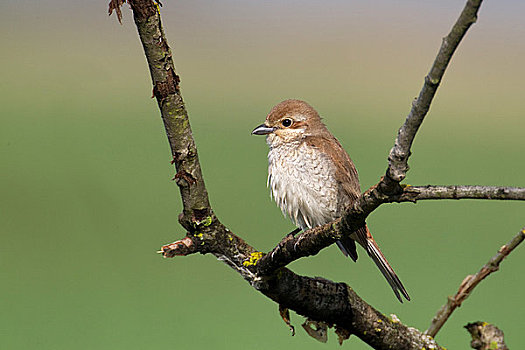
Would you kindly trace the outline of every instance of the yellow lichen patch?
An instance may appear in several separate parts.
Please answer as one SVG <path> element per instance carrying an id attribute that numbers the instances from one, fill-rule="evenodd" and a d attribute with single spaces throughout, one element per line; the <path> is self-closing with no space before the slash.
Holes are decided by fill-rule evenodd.
<path id="1" fill-rule="evenodd" d="M 252 252 L 249 259 L 243 262 L 243 266 L 249 267 L 247 266 L 253 266 L 257 264 L 258 260 L 262 257 L 263 253 L 261 252 Z"/>
<path id="2" fill-rule="evenodd" d="M 199 228 L 197 227 L 202 226 L 206 227 L 211 225 L 213 221 L 212 217 L 211 216 L 207 216 L 202 220 L 195 220 L 193 223 L 193 227 L 195 228 Z"/>
<path id="3" fill-rule="evenodd" d="M 202 222 L 201 220 L 201 224 L 206 227 L 211 225 L 212 223 L 212 218 L 211 216 L 207 216 Z"/>
<path id="4" fill-rule="evenodd" d="M 160 9 L 161 3 L 158 1 L 154 1 L 154 3 L 156 7 L 159 14 L 160 14 Z"/>

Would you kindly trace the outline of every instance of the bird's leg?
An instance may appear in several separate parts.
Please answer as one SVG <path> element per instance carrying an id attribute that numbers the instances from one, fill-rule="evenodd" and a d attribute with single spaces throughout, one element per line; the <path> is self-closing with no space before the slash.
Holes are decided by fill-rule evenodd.
<path id="1" fill-rule="evenodd" d="M 305 236 L 300 236 L 298 240 L 295 243 L 293 248 L 294 248 L 295 251 L 298 245 L 304 237 Z M 291 234 L 292 235 L 291 238 L 293 238 L 295 234 L 296 234 L 302 230 L 298 228 L 297 229 L 293 231 L 289 234 L 289 238 Z"/>
<path id="2" fill-rule="evenodd" d="M 283 239 L 271 253 L 271 258 L 273 261 L 274 255 L 275 253 L 281 249 L 281 245 L 283 244 L 283 241 L 294 238 L 295 235 L 301 231 L 301 228 L 296 228 L 285 236 Z"/>
<path id="3" fill-rule="evenodd" d="M 297 228 L 295 229 L 289 233 L 284 237 L 294 237 L 297 233 L 301 232 L 301 228 Z"/>

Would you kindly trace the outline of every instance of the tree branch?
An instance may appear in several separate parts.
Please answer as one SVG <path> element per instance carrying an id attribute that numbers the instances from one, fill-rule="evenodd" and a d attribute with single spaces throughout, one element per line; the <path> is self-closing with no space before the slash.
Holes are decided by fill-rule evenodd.
<path id="1" fill-rule="evenodd" d="M 464 186 L 460 185 L 448 186 L 435 186 L 429 185 L 425 186 L 403 186 L 403 193 L 392 201 L 399 202 L 435 199 L 476 199 L 499 200 L 525 200 L 525 188 L 513 187 L 489 186 Z"/>
<path id="2" fill-rule="evenodd" d="M 377 185 L 370 188 L 357 199 L 342 218 L 316 229 L 307 231 L 294 237 L 286 237 L 261 264 L 261 273 L 271 272 L 272 267 L 283 266 L 297 258 L 315 254 L 328 245 L 332 244 L 343 236 L 356 230 L 363 225 L 367 216 L 379 206 L 385 203 L 404 200 L 400 197 L 404 192 L 403 187 L 399 184 L 405 177 L 408 170 L 408 159 L 410 155 L 410 149 L 416 134 L 428 110 L 446 69 L 457 47 L 471 25 L 475 23 L 482 0 L 468 0 L 458 19 L 448 35 L 444 38 L 437 56 L 428 74 L 425 78 L 423 86 L 417 99 L 413 102 L 411 111 L 399 131 L 394 145 L 390 152 L 388 169 Z M 296 254 L 296 258 L 292 258 L 291 254 Z M 290 257 L 282 257 L 283 253 Z M 313 236 L 314 231 L 318 237 Z M 271 258 L 275 263 L 270 262 Z"/>
<path id="3" fill-rule="evenodd" d="M 174 164 L 177 172 L 174 179 L 179 187 L 183 205 L 183 213 L 179 218 L 180 223 L 188 230 L 195 224 L 213 217 L 213 213 L 208 198 L 189 121 L 188 116 L 179 86 L 180 79 L 175 70 L 172 54 L 163 31 L 158 10 L 157 4 L 150 0 L 127 0 L 131 7 L 138 32 L 147 60 L 153 84 L 153 95 L 156 97 L 170 146 Z M 111 0 L 109 9 L 113 3 L 121 0 Z"/>
<path id="4" fill-rule="evenodd" d="M 497 254 L 490 259 L 475 275 L 468 275 L 463 281 L 454 297 L 449 297 L 446 304 L 443 305 L 432 320 L 429 329 L 424 333 L 433 337 L 437 334 L 456 308 L 460 306 L 464 300 L 466 300 L 476 286 L 491 273 L 498 271 L 500 264 L 506 256 L 510 254 L 525 238 L 525 226 L 510 242 L 500 248 Z"/>
<path id="5" fill-rule="evenodd" d="M 323 278 L 314 278 L 298 275 L 286 268 L 278 269 L 275 273 L 263 276 L 257 274 L 258 257 L 263 254 L 242 243 L 240 238 L 227 230 L 225 231 L 216 230 L 210 234 L 205 233 L 191 234 L 181 240 L 164 246 L 161 251 L 165 257 L 198 253 L 211 253 L 241 274 L 244 279 L 257 290 L 279 304 L 281 308 L 292 309 L 298 314 L 314 320 L 321 320 L 331 326 L 335 326 L 339 331 L 344 330 L 348 335 L 354 334 L 375 349 L 390 349 L 394 348 L 411 350 L 430 349 L 442 349 L 432 337 L 425 335 L 417 329 L 406 326 L 397 320 L 388 318 L 368 304 L 355 293 L 351 287 L 344 283 L 336 283 Z"/>
<path id="6" fill-rule="evenodd" d="M 285 268 L 280 268 L 270 273 L 260 274 L 258 269 L 262 254 L 227 229 L 214 215 L 209 202 L 187 114 L 179 87 L 179 78 L 176 73 L 171 52 L 163 32 L 156 3 L 151 0 L 128 0 L 147 59 L 153 83 L 153 94 L 157 99 L 170 145 L 177 173 L 174 178 L 179 186 L 183 204 L 183 212 L 178 219 L 188 232 L 185 238 L 161 249 L 165 257 L 198 253 L 211 253 L 234 269 L 255 288 L 279 304 L 311 319 L 324 322 L 357 336 L 376 349 L 389 349 L 393 348 L 414 349 L 428 348 L 441 349 L 432 338 L 395 320 L 390 320 L 362 300 L 348 285 L 319 278 L 300 276 Z M 317 231 L 317 238 L 312 241 L 320 249 L 332 238 L 325 233 L 332 232 L 335 236 L 353 231 L 364 222 L 366 216 L 381 204 L 389 202 L 392 194 L 397 195 L 400 201 L 404 190 L 399 184 L 408 169 L 407 162 L 414 137 L 428 109 L 446 68 L 457 46 L 476 17 L 481 1 L 469 0 L 451 32 L 444 40 L 436 60 L 412 109 L 399 133 L 389 158 L 389 167 L 386 174 L 377 185 L 368 190 L 357 200 L 344 217 L 331 224 L 306 232 L 302 235 L 311 235 Z M 109 8 L 114 10 L 122 4 L 123 0 L 111 0 Z M 305 240 L 293 245 L 300 247 L 310 241 Z"/>
<path id="7" fill-rule="evenodd" d="M 394 147 L 391 150 L 389 156 L 389 165 L 386 176 L 399 183 L 404 179 L 408 170 L 408 159 L 411 153 L 410 149 L 416 134 L 420 126 L 430 107 L 432 101 L 450 61 L 459 44 L 472 24 L 476 22 L 477 18 L 477 13 L 483 0 L 468 0 L 462 12 L 448 35 L 444 38 L 437 56 L 428 74 L 425 78 L 423 87 L 418 97 L 413 103 L 412 108 L 405 122 L 398 132 Z"/>
<path id="8" fill-rule="evenodd" d="M 350 330 L 376 349 L 387 349 L 400 346 L 407 349 L 435 348 L 442 349 L 429 337 L 424 335 L 419 331 L 390 320 L 359 298 L 347 284 L 332 282 L 324 279 L 299 276 L 287 269 L 280 269 L 274 273 L 263 277 L 256 274 L 256 266 L 258 259 L 262 254 L 227 229 L 212 213 L 208 200 L 187 115 L 178 86 L 179 79 L 175 73 L 171 53 L 162 29 L 159 15 L 152 0 L 134 0 L 130 2 L 139 34 L 144 47 L 154 86 L 154 94 L 157 98 L 172 151 L 177 171 L 176 180 L 181 190 L 184 212 L 180 219 L 181 223 L 188 231 L 187 237 L 174 243 L 163 247 L 162 252 L 165 257 L 198 253 L 211 253 L 234 269 L 255 288 L 279 304 L 311 319 L 324 321 L 337 327 Z"/>
<path id="9" fill-rule="evenodd" d="M 291 235 L 284 237 L 270 253 L 261 258 L 258 265 L 260 274 L 267 274 L 278 268 L 283 267 L 300 258 L 315 255 L 321 250 L 329 246 L 346 235 L 346 232 L 352 232 L 361 225 L 360 215 L 366 215 L 356 210 L 354 206 L 351 210 L 351 221 L 344 222 L 341 218 L 326 225 L 314 228 L 296 236 Z M 509 187 L 481 186 L 413 186 L 407 185 L 402 187 L 402 193 L 398 194 L 383 195 L 380 203 L 403 202 L 415 202 L 419 200 L 457 199 L 518 200 L 525 200 L 525 188 Z"/>

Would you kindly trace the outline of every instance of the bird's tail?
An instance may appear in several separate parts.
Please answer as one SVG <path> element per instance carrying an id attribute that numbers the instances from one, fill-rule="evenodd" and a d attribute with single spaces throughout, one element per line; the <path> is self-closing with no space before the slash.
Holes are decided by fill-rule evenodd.
<path id="1" fill-rule="evenodd" d="M 400 293 L 409 301 L 411 300 L 405 288 L 393 269 L 390 265 L 378 246 L 374 239 L 366 227 L 367 235 L 366 240 L 366 244 L 365 248 L 370 256 L 386 279 L 399 301 L 403 302 Z"/>

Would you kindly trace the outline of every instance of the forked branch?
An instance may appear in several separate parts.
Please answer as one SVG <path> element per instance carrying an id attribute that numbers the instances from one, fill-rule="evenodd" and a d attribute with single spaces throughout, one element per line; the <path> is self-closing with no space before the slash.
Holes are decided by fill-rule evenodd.
<path id="1" fill-rule="evenodd" d="M 282 306 L 314 320 L 318 320 L 345 330 L 344 334 L 354 334 L 376 349 L 441 349 L 432 338 L 397 321 L 388 319 L 357 296 L 349 286 L 319 278 L 300 276 L 285 268 L 271 269 L 261 275 L 259 268 L 264 260 L 263 255 L 225 227 L 215 216 L 210 206 L 187 114 L 179 87 L 179 78 L 175 70 L 173 58 L 162 28 L 157 3 L 151 0 L 127 0 L 133 11 L 134 20 L 144 49 L 153 83 L 153 93 L 157 100 L 170 145 L 176 170 L 175 180 L 180 189 L 184 211 L 178 219 L 188 232 L 186 238 L 161 248 L 165 257 L 198 253 L 211 253 L 234 269 L 256 289 Z M 475 22 L 481 0 L 469 0 L 452 30 L 444 40 L 436 60 L 412 109 L 399 133 L 389 158 L 389 169 L 378 185 L 370 189 L 361 196 L 343 218 L 333 223 L 304 233 L 302 241 L 295 245 L 300 248 L 309 241 L 319 250 L 333 242 L 329 235 L 344 235 L 363 223 L 366 217 L 381 204 L 393 201 L 403 201 L 430 198 L 429 191 L 419 187 L 403 188 L 399 184 L 408 169 L 407 162 L 414 137 L 425 116 L 452 55 L 471 24 Z M 124 0 L 111 0 L 109 9 L 116 10 Z M 455 199 L 461 191 L 456 190 Z M 441 196 L 448 191 L 440 191 Z"/>
<path id="2" fill-rule="evenodd" d="M 260 274 L 267 274 L 300 258 L 315 255 L 324 248 L 334 243 L 345 235 L 346 230 L 351 230 L 360 227 L 362 221 L 354 218 L 359 217 L 360 212 L 356 212 L 350 221 L 346 221 L 346 227 L 342 218 L 326 225 L 314 228 L 296 236 L 285 236 L 274 249 L 260 260 L 258 266 Z M 525 188 L 509 187 L 483 186 L 407 186 L 402 186 L 402 193 L 382 196 L 382 203 L 401 202 L 415 202 L 419 200 L 458 199 L 516 200 L 525 200 Z M 354 211 L 355 206 L 350 210 Z"/>
<path id="3" fill-rule="evenodd" d="M 397 198 L 401 201 L 408 200 L 410 196 L 400 197 L 404 192 L 403 187 L 399 184 L 405 177 L 408 170 L 408 161 L 411 151 L 411 147 L 416 134 L 427 113 L 448 65 L 456 49 L 470 27 L 476 21 L 478 11 L 483 0 L 468 0 L 459 17 L 449 33 L 443 40 L 437 56 L 428 74 L 425 78 L 423 86 L 417 99 L 413 102 L 411 110 L 399 131 L 393 147 L 390 152 L 388 168 L 385 175 L 380 179 L 379 183 L 368 190 L 359 197 L 340 220 L 336 220 L 333 224 L 329 224 L 315 230 L 315 234 L 323 236 L 316 238 L 311 230 L 297 236 L 290 242 L 289 237 L 285 238 L 289 244 L 302 251 L 298 253 L 298 257 L 312 255 L 336 241 L 341 237 L 356 230 L 363 225 L 367 216 L 382 204 L 392 202 Z M 290 255 L 291 250 L 282 249 L 282 242 L 272 251 L 272 260 L 281 262 L 275 266 L 279 266 L 288 259 L 288 262 L 295 260 L 294 258 L 285 259 L 281 254 Z M 266 260 L 263 265 L 265 272 L 271 271 L 272 263 Z M 431 199 L 422 197 L 418 199 Z"/>

